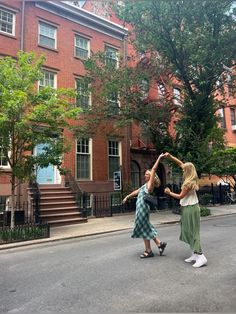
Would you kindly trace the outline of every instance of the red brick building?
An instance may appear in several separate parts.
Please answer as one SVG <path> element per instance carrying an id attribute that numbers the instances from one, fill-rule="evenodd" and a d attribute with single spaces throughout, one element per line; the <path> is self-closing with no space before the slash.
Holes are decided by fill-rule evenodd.
<path id="1" fill-rule="evenodd" d="M 9 56 L 16 57 L 17 51 L 22 50 L 28 52 L 33 51 L 38 55 L 44 54 L 46 58 L 44 65 L 44 77 L 39 83 L 39 88 L 49 85 L 56 88 L 62 87 L 67 88 L 77 88 L 78 92 L 82 94 L 81 78 L 86 74 L 82 61 L 94 53 L 101 51 L 107 52 L 107 56 L 114 62 L 118 62 L 118 54 L 126 57 L 126 40 L 127 30 L 122 26 L 75 6 L 71 6 L 65 3 L 57 1 L 0 1 L 0 56 Z M 100 192 L 114 192 L 113 172 L 121 170 L 123 182 L 128 182 L 130 174 L 130 137 L 129 128 L 125 128 L 116 136 L 99 133 L 91 137 L 73 139 L 71 134 L 65 132 L 64 136 L 71 139 L 72 145 L 71 151 L 63 156 L 64 167 L 71 170 L 73 176 L 82 190 L 89 193 Z M 52 166 L 51 169 L 41 169 L 37 177 L 38 184 L 49 184 L 64 185 L 64 179 Z M 0 196 L 6 196 L 10 195 L 9 173 L 10 169 L 0 154 L 1 175 L 0 180 Z M 83 98 L 83 106 L 92 106 L 93 95 Z M 38 154 L 43 147 L 36 147 L 34 153 Z M 22 187 L 20 193 L 25 195 L 25 187 Z"/>

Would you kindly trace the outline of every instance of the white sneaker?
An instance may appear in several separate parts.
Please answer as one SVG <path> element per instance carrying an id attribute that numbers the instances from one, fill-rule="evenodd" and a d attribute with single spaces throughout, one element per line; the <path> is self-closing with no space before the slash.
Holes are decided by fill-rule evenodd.
<path id="1" fill-rule="evenodd" d="M 198 255 L 194 253 L 192 253 L 192 254 L 189 258 L 185 259 L 186 264 L 187 263 L 196 262 Z"/>
<path id="2" fill-rule="evenodd" d="M 205 265 L 207 265 L 207 260 L 205 256 L 203 255 L 205 254 L 200 254 L 202 255 L 197 255 L 197 257 L 196 261 L 193 265 L 193 267 L 197 268 L 201 267 Z"/>

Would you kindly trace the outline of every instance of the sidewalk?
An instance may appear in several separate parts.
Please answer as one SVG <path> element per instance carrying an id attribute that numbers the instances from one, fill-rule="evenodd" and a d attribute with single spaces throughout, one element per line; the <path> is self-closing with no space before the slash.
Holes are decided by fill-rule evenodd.
<path id="1" fill-rule="evenodd" d="M 54 227 L 50 229 L 50 238 L 6 244 L 0 245 L 0 250 L 8 249 L 37 244 L 50 242 L 94 235 L 107 233 L 130 229 L 133 229 L 134 224 L 135 212 L 132 213 L 116 215 L 111 217 L 97 218 L 89 218 L 87 223 L 85 223 L 74 225 L 62 226 Z M 173 214 L 171 210 L 161 210 L 157 212 L 151 213 L 150 220 L 154 225 L 158 225 L 174 223 L 178 223 L 180 219 L 180 215 Z M 211 211 L 211 215 L 206 217 L 202 217 L 201 220 L 210 219 L 213 217 L 234 214 L 236 214 L 236 204 L 231 205 L 221 205 L 217 206 L 209 207 Z"/>

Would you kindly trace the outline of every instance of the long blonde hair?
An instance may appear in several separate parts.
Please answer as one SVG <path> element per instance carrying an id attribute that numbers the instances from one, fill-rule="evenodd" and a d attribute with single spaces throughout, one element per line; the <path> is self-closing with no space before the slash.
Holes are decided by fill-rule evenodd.
<path id="1" fill-rule="evenodd" d="M 184 172 L 183 177 L 184 181 L 182 185 L 182 189 L 185 188 L 187 188 L 193 190 L 197 190 L 199 189 L 199 185 L 198 183 L 199 179 L 194 165 L 190 162 L 186 162 L 185 164 L 184 162 L 183 169 Z"/>
<path id="2" fill-rule="evenodd" d="M 161 185 L 161 182 L 159 177 L 156 173 L 154 179 L 154 187 L 158 187 L 157 188 Z M 146 170 L 150 173 L 151 175 L 151 171 L 150 170 Z"/>

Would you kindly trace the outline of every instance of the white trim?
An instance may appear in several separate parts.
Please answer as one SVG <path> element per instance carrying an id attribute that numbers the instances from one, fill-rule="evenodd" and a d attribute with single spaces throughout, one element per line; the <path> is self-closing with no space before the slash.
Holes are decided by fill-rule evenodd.
<path id="1" fill-rule="evenodd" d="M 10 9 L 8 9 L 4 7 L 2 7 L 1 3 L 0 5 L 0 10 L 5 11 L 7 13 L 13 14 L 12 15 L 12 33 L 7 32 L 0 30 L 0 33 L 12 36 L 15 36 L 16 20 L 16 12 L 15 12 Z"/>
<path id="2" fill-rule="evenodd" d="M 54 25 L 50 23 L 46 22 L 45 21 L 40 19 L 39 21 L 38 19 L 38 45 L 51 49 L 55 49 L 56 51 L 57 47 L 57 26 Z M 40 29 L 40 25 L 42 25 L 43 24 L 47 26 L 51 26 L 51 28 L 54 28 L 54 38 L 48 37 L 49 39 L 53 39 L 54 41 L 54 47 L 52 47 L 45 45 L 40 42 L 40 35 L 47 37 L 47 36 L 41 34 Z"/>

